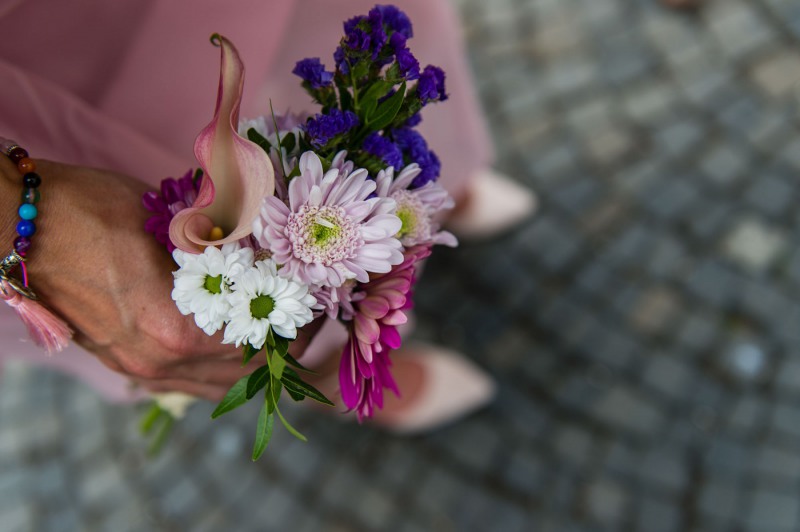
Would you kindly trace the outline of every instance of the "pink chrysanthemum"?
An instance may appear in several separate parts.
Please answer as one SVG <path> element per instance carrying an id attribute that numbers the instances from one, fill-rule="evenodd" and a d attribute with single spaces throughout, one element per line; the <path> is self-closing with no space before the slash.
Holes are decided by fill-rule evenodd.
<path id="1" fill-rule="evenodd" d="M 402 341 L 396 328 L 407 321 L 405 310 L 410 309 L 412 305 L 411 291 L 415 280 L 415 265 L 430 254 L 430 246 L 415 246 L 407 251 L 404 261 L 389 273 L 357 287 L 358 292 L 364 294 L 363 299 L 353 303 L 355 315 L 349 326 L 349 337 L 343 352 L 339 372 L 340 388 L 344 404 L 351 410 L 355 410 L 360 421 L 373 415 L 374 409 L 383 407 L 383 389 L 388 388 L 399 396 L 399 391 L 390 371 L 391 362 L 389 356 L 391 350 L 400 348 Z"/>
<path id="2" fill-rule="evenodd" d="M 381 197 L 394 199 L 397 205 L 396 212 L 402 223 L 401 228 L 397 235 L 404 247 L 427 244 L 440 244 L 452 247 L 457 246 L 457 239 L 449 232 L 440 230 L 440 225 L 436 218 L 441 211 L 451 209 L 454 205 L 453 199 L 438 182 L 431 181 L 421 187 L 409 190 L 409 186 L 421 171 L 420 166 L 415 163 L 407 166 L 395 177 L 393 167 L 380 171 L 376 179 L 376 194 Z"/>
<path id="3" fill-rule="evenodd" d="M 316 287 L 312 294 L 317 298 L 317 304 L 312 307 L 316 318 L 324 314 L 331 319 L 340 319 L 344 321 L 352 320 L 355 314 L 354 303 L 362 299 L 366 295 L 362 292 L 353 292 L 357 284 L 354 280 L 349 280 L 339 287 L 322 286 Z"/>
<path id="4" fill-rule="evenodd" d="M 393 199 L 372 196 L 376 186 L 364 169 L 355 170 L 343 177 L 335 166 L 325 173 L 319 157 L 311 151 L 302 155 L 298 164 L 300 175 L 293 178 L 288 188 L 288 205 L 275 196 L 266 197 L 262 205 L 261 215 L 254 223 L 254 235 L 261 246 L 271 252 L 274 260 L 281 265 L 280 275 L 308 284 L 338 287 L 350 278 L 366 284 L 369 280 L 369 273 L 388 273 L 393 266 L 403 261 L 402 246 L 395 236 L 403 224 L 393 213 L 396 205 Z"/>

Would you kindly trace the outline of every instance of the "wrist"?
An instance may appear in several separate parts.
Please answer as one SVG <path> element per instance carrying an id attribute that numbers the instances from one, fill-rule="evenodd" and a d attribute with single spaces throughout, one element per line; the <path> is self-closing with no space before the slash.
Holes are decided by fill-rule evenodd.
<path id="1" fill-rule="evenodd" d="M 17 219 L 18 199 L 19 194 L 18 173 L 14 164 L 4 155 L 0 154 L 0 256 L 5 257 L 13 248 L 13 242 L 16 237 L 16 232 L 15 227 Z"/>

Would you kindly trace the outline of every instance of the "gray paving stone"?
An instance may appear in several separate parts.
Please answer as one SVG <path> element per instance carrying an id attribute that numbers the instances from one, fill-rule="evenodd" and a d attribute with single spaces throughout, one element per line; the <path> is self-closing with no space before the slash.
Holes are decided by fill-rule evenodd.
<path id="1" fill-rule="evenodd" d="M 670 500 L 663 500 L 651 498 L 647 498 L 642 503 L 638 511 L 637 522 L 637 529 L 650 532 L 675 532 L 685 530 L 682 524 L 682 517 L 680 509 Z"/>
<path id="2" fill-rule="evenodd" d="M 598 419 L 618 429 L 627 430 L 640 435 L 655 435 L 659 428 L 662 420 L 661 414 L 656 406 L 643 395 L 625 387 L 616 387 L 599 397 L 597 401 L 590 407 Z"/>
<path id="3" fill-rule="evenodd" d="M 770 266 L 785 246 L 785 237 L 781 231 L 766 224 L 755 218 L 750 218 L 741 221 L 733 228 L 725 240 L 724 249 L 727 256 L 748 270 L 756 272 L 762 271 Z"/>
<path id="4" fill-rule="evenodd" d="M 790 96 L 792 91 L 797 89 L 797 73 L 800 69 L 800 54 L 792 50 L 781 50 L 768 60 L 760 63 L 752 71 L 753 81 L 768 95 L 774 98 L 778 98 Z"/>
<path id="5" fill-rule="evenodd" d="M 698 500 L 698 509 L 699 513 L 712 521 L 730 526 L 729 525 L 740 517 L 742 505 L 744 500 L 744 493 L 735 483 L 712 481 L 704 484 L 701 488 Z"/>
<path id="6" fill-rule="evenodd" d="M 669 353 L 653 353 L 650 357 L 643 374 L 643 382 L 661 393 L 678 401 L 686 399 L 694 381 L 694 375 L 691 367 L 678 357 Z"/>
<path id="7" fill-rule="evenodd" d="M 630 495 L 624 487 L 612 481 L 605 479 L 599 479 L 589 484 L 586 489 L 586 503 L 587 511 L 591 519 L 603 525 L 612 527 L 619 524 L 624 518 L 630 503 Z"/>
<path id="8" fill-rule="evenodd" d="M 797 497 L 789 494 L 776 493 L 765 490 L 760 490 L 752 494 L 752 504 L 746 517 L 746 521 L 749 530 L 762 530 L 787 531 L 794 530 L 800 516 L 800 502 Z"/>

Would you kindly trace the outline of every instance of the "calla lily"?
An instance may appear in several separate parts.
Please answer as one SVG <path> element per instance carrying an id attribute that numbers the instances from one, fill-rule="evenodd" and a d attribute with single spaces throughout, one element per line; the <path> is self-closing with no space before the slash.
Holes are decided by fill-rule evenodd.
<path id="1" fill-rule="evenodd" d="M 237 128 L 244 78 L 244 66 L 235 47 L 225 37 L 215 34 L 211 41 L 221 48 L 220 80 L 215 113 L 213 119 L 201 132 L 195 141 L 194 152 L 204 172 L 197 198 L 193 206 L 177 213 L 170 223 L 169 236 L 176 247 L 186 252 L 197 253 L 207 246 L 215 246 L 239 240 L 252 232 L 252 222 L 258 215 L 262 199 L 274 193 L 274 169 L 266 153 L 256 144 L 238 135 Z M 213 238 L 211 232 L 214 227 L 222 228 L 222 238 Z"/>

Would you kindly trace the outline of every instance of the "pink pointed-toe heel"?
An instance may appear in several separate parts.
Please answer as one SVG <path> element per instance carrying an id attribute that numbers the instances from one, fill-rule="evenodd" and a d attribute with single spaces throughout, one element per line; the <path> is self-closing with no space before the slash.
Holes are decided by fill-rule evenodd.
<path id="1" fill-rule="evenodd" d="M 495 394 L 496 386 L 491 377 L 462 355 L 444 348 L 427 344 L 414 344 L 393 354 L 393 371 L 402 395 L 398 398 L 388 391 L 385 395 L 386 404 L 383 410 L 376 411 L 373 423 L 393 433 L 408 435 L 423 433 L 454 422 L 490 403 Z"/>
<path id="2" fill-rule="evenodd" d="M 446 224 L 446 228 L 454 233 L 459 238 L 465 240 L 477 240 L 489 238 L 512 228 L 534 214 L 537 206 L 537 197 L 531 190 L 520 185 L 508 177 L 498 173 L 491 169 L 483 169 L 473 178 L 462 205 L 458 205 Z"/>

